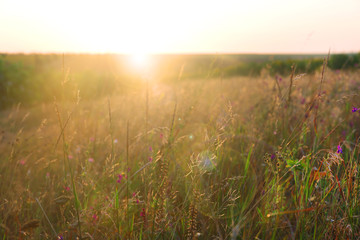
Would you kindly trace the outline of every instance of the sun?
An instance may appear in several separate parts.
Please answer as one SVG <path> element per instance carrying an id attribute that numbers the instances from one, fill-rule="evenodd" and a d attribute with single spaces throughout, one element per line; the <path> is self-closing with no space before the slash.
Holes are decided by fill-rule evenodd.
<path id="1" fill-rule="evenodd" d="M 137 69 L 137 70 L 141 70 L 145 71 L 148 67 L 149 63 L 149 56 L 147 54 L 143 53 L 135 53 L 130 56 L 131 65 L 132 63 L 133 67 Z"/>

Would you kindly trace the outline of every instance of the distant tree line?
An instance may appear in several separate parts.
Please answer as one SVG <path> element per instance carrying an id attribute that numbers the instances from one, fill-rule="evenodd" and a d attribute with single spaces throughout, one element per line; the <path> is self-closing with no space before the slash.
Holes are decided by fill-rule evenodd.
<path id="1" fill-rule="evenodd" d="M 277 60 L 261 62 L 242 62 L 236 65 L 228 67 L 224 69 L 225 76 L 235 76 L 240 75 L 245 76 L 250 75 L 259 76 L 264 68 L 268 69 L 271 75 L 279 74 L 282 75 L 286 75 L 291 73 L 292 66 L 296 66 L 296 72 L 301 73 L 313 74 L 323 63 L 324 59 L 318 58 L 313 59 L 300 59 L 296 60 L 290 59 Z M 328 63 L 328 67 L 333 70 L 350 69 L 356 69 L 360 68 L 360 53 L 358 54 L 349 55 L 347 54 L 337 54 L 331 55 Z"/>

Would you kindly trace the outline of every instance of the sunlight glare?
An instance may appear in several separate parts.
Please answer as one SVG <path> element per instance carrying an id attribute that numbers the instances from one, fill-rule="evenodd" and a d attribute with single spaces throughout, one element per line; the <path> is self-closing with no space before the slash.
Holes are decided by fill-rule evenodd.
<path id="1" fill-rule="evenodd" d="M 132 54 L 131 57 L 131 61 L 133 65 L 137 68 L 141 68 L 141 69 L 145 68 L 148 64 L 148 56 L 145 54 L 139 53 L 135 53 L 137 54 Z"/>

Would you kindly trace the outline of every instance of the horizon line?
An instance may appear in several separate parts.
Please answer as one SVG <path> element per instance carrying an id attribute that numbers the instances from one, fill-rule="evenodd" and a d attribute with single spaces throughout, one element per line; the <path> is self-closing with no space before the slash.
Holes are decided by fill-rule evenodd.
<path id="1" fill-rule="evenodd" d="M 335 52 L 333 53 L 330 51 L 326 53 L 324 52 L 266 52 L 179 52 L 157 53 L 143 53 L 145 54 L 137 53 L 131 53 L 109 52 L 62 52 L 58 51 L 48 52 L 35 52 L 37 51 L 30 52 L 12 51 L 8 52 L 4 51 L 0 51 L 0 55 L 5 55 L 3 54 L 10 55 L 54 55 L 52 54 L 59 55 L 63 54 L 66 55 L 123 55 L 127 56 L 136 55 L 136 54 L 153 56 L 160 55 L 318 55 L 339 54 L 360 54 L 360 50 L 353 52 Z"/>

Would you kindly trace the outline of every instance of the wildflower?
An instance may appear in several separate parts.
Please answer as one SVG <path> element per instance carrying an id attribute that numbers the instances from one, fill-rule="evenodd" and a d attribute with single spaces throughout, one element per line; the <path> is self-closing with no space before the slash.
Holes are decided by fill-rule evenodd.
<path id="1" fill-rule="evenodd" d="M 73 156 L 72 155 L 68 155 L 68 159 L 73 159 Z"/>
<path id="2" fill-rule="evenodd" d="M 63 240 L 64 239 L 62 235 L 58 235 L 57 239 L 59 240 Z"/>
<path id="3" fill-rule="evenodd" d="M 280 83 L 282 80 L 282 78 L 280 76 L 276 75 L 275 77 L 277 81 L 278 80 Z"/>
<path id="4" fill-rule="evenodd" d="M 92 218 L 93 220 L 94 225 L 98 220 L 98 216 L 95 214 L 93 214 Z"/>
<path id="5" fill-rule="evenodd" d="M 152 156 L 151 158 L 150 156 L 148 159 L 149 162 L 152 162 L 153 160 Z"/>
<path id="6" fill-rule="evenodd" d="M 153 151 L 153 150 L 151 146 L 149 148 L 150 153 L 151 152 Z"/>
<path id="7" fill-rule="evenodd" d="M 121 181 L 123 177 L 124 176 L 120 174 L 119 173 L 117 182 L 120 183 L 121 183 Z"/>
<path id="8" fill-rule="evenodd" d="M 140 216 L 145 218 L 146 215 L 145 210 L 143 207 L 142 210 L 140 214 Z"/>
<path id="9" fill-rule="evenodd" d="M 342 147 L 341 149 L 340 143 L 337 147 L 337 153 L 342 154 L 343 152 Z"/>
<path id="10" fill-rule="evenodd" d="M 118 143 L 118 139 L 114 139 L 114 141 L 113 141 L 115 144 Z"/>
<path id="11" fill-rule="evenodd" d="M 135 197 L 136 196 L 136 192 L 132 193 L 132 196 Z"/>
<path id="12" fill-rule="evenodd" d="M 357 112 L 355 111 L 360 110 L 358 108 L 354 107 L 352 108 L 352 112 Z"/>
<path id="13" fill-rule="evenodd" d="M 274 160 L 275 158 L 275 154 L 271 154 L 271 160 Z"/>
<path id="14" fill-rule="evenodd" d="M 94 137 L 90 137 L 89 140 L 93 142 L 94 142 L 95 138 Z"/>
<path id="15" fill-rule="evenodd" d="M 306 100 L 304 99 L 306 98 L 302 98 L 301 103 L 302 104 L 304 104 Z"/>
<path id="16" fill-rule="evenodd" d="M 48 171 L 46 174 L 47 179 L 48 178 L 50 178 L 50 173 Z"/>
<path id="17" fill-rule="evenodd" d="M 24 165 L 25 165 L 26 161 L 23 159 L 19 161 L 19 164 Z"/>
<path id="18" fill-rule="evenodd" d="M 94 159 L 93 158 L 89 158 L 88 161 L 92 163 L 93 161 L 94 163 Z"/>
<path id="19" fill-rule="evenodd" d="M 66 186 L 64 186 L 64 190 L 69 191 L 70 191 L 70 187 Z"/>

